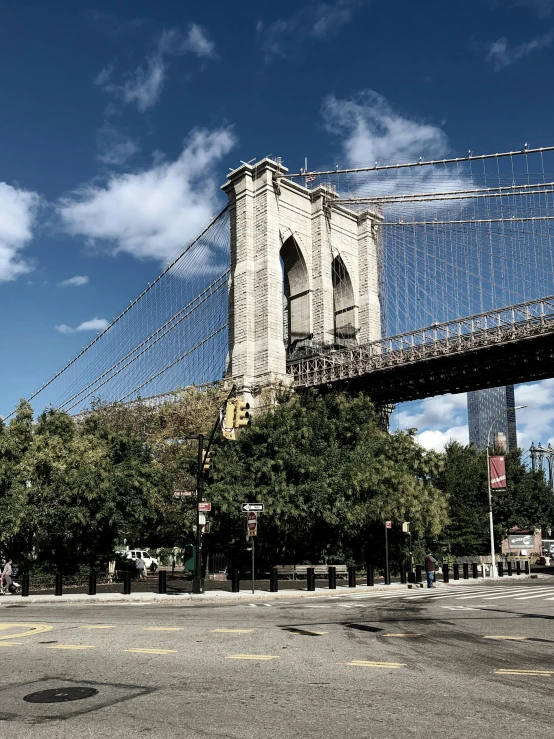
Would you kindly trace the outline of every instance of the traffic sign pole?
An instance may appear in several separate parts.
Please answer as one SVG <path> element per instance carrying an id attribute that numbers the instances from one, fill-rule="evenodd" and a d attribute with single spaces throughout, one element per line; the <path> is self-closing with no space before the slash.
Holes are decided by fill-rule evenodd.
<path id="1" fill-rule="evenodd" d="M 385 585 L 390 585 L 389 555 L 388 538 L 388 531 L 391 526 L 391 522 L 387 521 L 385 525 Z"/>
<path id="2" fill-rule="evenodd" d="M 252 594 L 256 593 L 255 592 L 255 537 L 250 537 L 251 539 L 252 551 Z"/>

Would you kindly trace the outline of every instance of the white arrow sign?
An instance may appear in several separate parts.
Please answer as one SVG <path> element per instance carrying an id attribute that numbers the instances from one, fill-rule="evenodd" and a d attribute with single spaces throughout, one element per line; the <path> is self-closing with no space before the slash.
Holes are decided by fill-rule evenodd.
<path id="1" fill-rule="evenodd" d="M 258 503 L 246 503 L 242 504 L 242 510 L 245 512 L 253 511 L 258 512 L 263 512 L 264 510 L 264 504 Z"/>

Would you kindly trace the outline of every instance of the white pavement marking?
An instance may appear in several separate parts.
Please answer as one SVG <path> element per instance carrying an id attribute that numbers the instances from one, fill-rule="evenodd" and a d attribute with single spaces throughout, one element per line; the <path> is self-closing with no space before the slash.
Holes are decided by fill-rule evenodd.
<path id="1" fill-rule="evenodd" d="M 544 593 L 532 595 L 528 595 L 521 597 L 517 597 L 513 599 L 515 600 L 524 600 L 538 598 L 544 597 L 544 595 L 550 595 L 550 596 L 554 595 L 554 589 L 549 589 Z"/>

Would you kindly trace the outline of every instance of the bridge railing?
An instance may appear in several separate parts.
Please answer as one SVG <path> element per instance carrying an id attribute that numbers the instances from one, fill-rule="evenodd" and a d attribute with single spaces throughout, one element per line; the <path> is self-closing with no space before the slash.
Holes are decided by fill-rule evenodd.
<path id="1" fill-rule="evenodd" d="M 554 330 L 554 295 L 548 297 L 430 326 L 411 332 L 385 338 L 357 347 L 332 351 L 323 355 L 316 355 L 287 362 L 287 373 L 293 375 L 295 387 L 307 387 L 353 377 L 394 366 L 485 347 L 490 345 L 512 341 Z"/>

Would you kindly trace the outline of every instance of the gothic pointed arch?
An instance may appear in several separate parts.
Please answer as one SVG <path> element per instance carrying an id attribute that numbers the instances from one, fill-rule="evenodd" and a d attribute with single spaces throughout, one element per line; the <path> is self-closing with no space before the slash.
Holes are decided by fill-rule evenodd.
<path id="1" fill-rule="evenodd" d="M 333 299 L 335 343 L 349 345 L 357 342 L 358 326 L 357 307 L 355 303 L 354 292 L 352 281 L 344 261 L 338 253 L 333 259 L 332 266 Z"/>
<path id="2" fill-rule="evenodd" d="M 296 239 L 291 235 L 284 242 L 280 250 L 280 256 L 283 273 L 283 332 L 284 342 L 288 353 L 292 352 L 301 342 L 311 337 L 310 293 L 308 272 L 303 254 Z"/>

